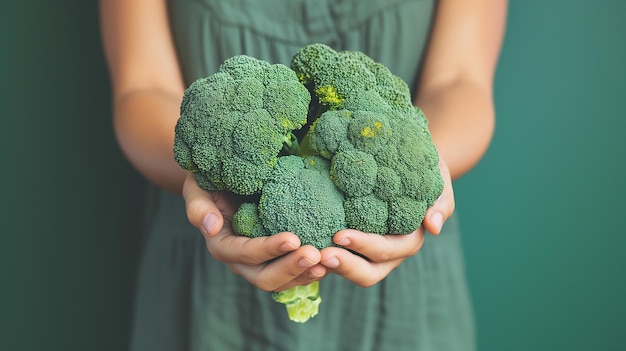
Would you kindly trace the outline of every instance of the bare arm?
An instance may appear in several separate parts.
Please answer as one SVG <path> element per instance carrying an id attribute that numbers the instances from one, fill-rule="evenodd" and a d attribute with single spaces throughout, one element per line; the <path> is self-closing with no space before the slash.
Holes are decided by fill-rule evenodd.
<path id="1" fill-rule="evenodd" d="M 186 173 L 174 162 L 173 153 L 174 127 L 179 115 L 179 108 L 184 90 L 184 85 L 169 28 L 165 0 L 100 0 L 101 24 L 104 48 L 112 82 L 114 113 L 114 127 L 116 136 L 121 148 L 133 166 L 147 178 L 156 184 L 170 191 L 180 192 Z"/>
<path id="2" fill-rule="evenodd" d="M 493 78 L 502 40 L 506 15 L 506 0 L 440 0 L 429 47 L 427 52 L 415 103 L 422 108 L 428 118 L 434 141 L 441 156 L 440 168 L 445 181 L 444 192 L 427 213 L 422 227 L 410 235 L 384 235 L 368 234 L 352 230 L 341 231 L 334 236 L 335 242 L 363 255 L 369 260 L 345 250 L 333 247 L 322 249 L 321 263 L 332 271 L 361 286 L 371 286 L 385 277 L 408 257 L 416 254 L 421 248 L 424 238 L 424 228 L 437 235 L 440 231 L 442 224 L 454 211 L 455 203 L 451 180 L 460 176 L 473 167 L 483 155 L 491 139 L 495 120 L 492 94 Z"/>
<path id="3" fill-rule="evenodd" d="M 167 190 L 184 193 L 190 222 L 200 229 L 205 238 L 208 250 L 215 258 L 228 264 L 231 269 L 262 289 L 271 290 L 283 290 L 296 285 L 304 285 L 321 278 L 327 272 L 319 263 L 319 251 L 312 247 L 300 247 L 300 240 L 293 233 L 280 233 L 271 237 L 251 239 L 234 235 L 229 221 L 237 205 L 222 193 L 209 193 L 199 188 L 194 179 L 175 162 L 173 154 L 174 128 L 179 116 L 179 108 L 185 88 L 170 32 L 165 0 L 101 0 L 100 5 L 103 40 L 113 86 L 115 132 L 122 149 L 132 164 L 148 179 Z"/>
<path id="4" fill-rule="evenodd" d="M 440 0 L 438 6 L 432 35 L 417 91 L 416 104 L 423 109 L 429 121 L 434 141 L 443 159 L 447 162 L 452 178 L 458 178 L 469 170 L 480 160 L 490 143 L 495 124 L 495 117 L 493 99 L 493 80 L 502 40 L 504 35 L 507 5 L 506 0 Z"/>

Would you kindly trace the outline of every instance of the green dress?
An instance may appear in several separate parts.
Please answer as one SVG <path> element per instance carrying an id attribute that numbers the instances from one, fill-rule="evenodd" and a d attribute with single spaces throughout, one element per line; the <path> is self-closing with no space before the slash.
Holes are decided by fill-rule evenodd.
<path id="1" fill-rule="evenodd" d="M 210 256 L 200 233 L 187 222 L 183 198 L 167 192 L 155 190 L 139 275 L 131 350 L 135 351 L 236 350 L 334 351 L 474 350 L 473 318 L 466 284 L 456 216 L 447 221 L 442 234 L 438 237 L 428 236 L 419 254 L 407 259 L 384 280 L 370 289 L 361 288 L 335 275 L 325 278 L 320 285 L 323 299 L 319 314 L 305 324 L 294 323 L 287 319 L 284 305 L 273 302 L 269 293 L 254 287 Z M 288 64 L 299 47 L 315 42 L 327 43 L 337 50 L 361 50 L 388 67 L 413 87 L 428 36 L 435 5 L 431 0 L 169 0 L 169 7 L 173 33 L 186 82 L 212 74 L 225 59 L 236 54 L 246 54 L 272 62 Z"/>

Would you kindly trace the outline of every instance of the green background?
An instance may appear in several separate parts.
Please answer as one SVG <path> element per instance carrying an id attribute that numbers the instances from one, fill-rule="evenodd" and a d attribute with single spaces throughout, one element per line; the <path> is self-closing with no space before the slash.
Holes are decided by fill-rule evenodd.
<path id="1" fill-rule="evenodd" d="M 490 151 L 474 170 L 456 183 L 458 211 L 463 223 L 468 274 L 478 322 L 479 350 L 626 350 L 626 239 L 624 226 L 626 190 L 624 96 L 626 92 L 626 20 L 626 1 L 567 1 L 511 0 L 507 33 L 496 81 L 497 130 Z M 139 246 L 141 199 L 145 184 L 124 159 L 116 145 L 111 128 L 109 83 L 100 45 L 96 1 L 65 0 L 0 3 L 0 200 L 0 350 L 125 350 L 130 330 L 133 284 Z"/>

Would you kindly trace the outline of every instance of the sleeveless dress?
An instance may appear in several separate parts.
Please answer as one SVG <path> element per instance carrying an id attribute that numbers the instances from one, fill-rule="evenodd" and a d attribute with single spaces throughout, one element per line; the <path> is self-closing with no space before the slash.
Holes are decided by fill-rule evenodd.
<path id="1" fill-rule="evenodd" d="M 154 189 L 149 218 L 149 226 L 139 272 L 131 349 L 135 351 L 266 350 L 304 351 L 309 350 L 338 351 L 471 350 L 475 348 L 473 318 L 466 283 L 456 215 L 449 219 L 438 237 L 428 235 L 420 253 L 407 259 L 384 280 L 371 288 L 361 288 L 335 275 L 328 276 L 319 284 L 323 301 L 318 315 L 302 325 L 288 320 L 284 306 L 273 301 L 269 293 L 256 288 L 211 257 L 198 230 L 188 223 L 183 199 L 177 195 Z M 169 0 L 171 24 L 186 83 L 215 72 L 222 61 L 236 54 L 246 54 L 275 63 L 289 64 L 291 57 L 301 47 L 314 42 L 326 43 L 337 50 L 360 50 L 388 67 L 410 85 L 414 86 L 427 40 L 435 5 L 431 0 Z"/>

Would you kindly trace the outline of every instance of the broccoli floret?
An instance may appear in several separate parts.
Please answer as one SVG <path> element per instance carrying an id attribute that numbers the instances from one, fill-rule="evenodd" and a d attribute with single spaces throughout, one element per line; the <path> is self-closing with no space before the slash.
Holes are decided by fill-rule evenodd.
<path id="1" fill-rule="evenodd" d="M 220 67 L 219 71 L 209 77 L 196 80 L 185 92 L 181 106 L 181 114 L 176 126 L 174 148 L 175 160 L 184 168 L 195 173 L 199 185 L 208 191 L 227 190 L 238 194 L 247 195 L 258 193 L 270 175 L 284 144 L 291 145 L 293 141 L 291 132 L 300 128 L 305 124 L 311 95 L 288 66 L 273 64 L 240 54 L 227 60 Z"/>
<path id="2" fill-rule="evenodd" d="M 237 234 L 253 238 L 271 235 L 273 233 L 268 232 L 263 226 L 259 217 L 258 206 L 256 203 L 244 203 L 239 206 L 237 211 L 233 216 L 233 229 Z"/>
<path id="3" fill-rule="evenodd" d="M 352 110 L 359 109 L 364 104 L 373 105 L 369 103 L 370 99 L 374 99 L 374 104 L 382 99 L 392 108 L 402 111 L 413 107 L 410 91 L 406 83 L 400 78 L 392 74 L 387 67 L 373 60 L 362 52 L 356 51 L 342 51 L 338 52 L 324 44 L 311 44 L 300 49 L 292 59 L 291 68 L 297 73 L 298 77 L 318 99 L 320 104 L 331 109 L 347 109 Z M 362 99 L 364 92 L 368 99 Z M 370 90 L 375 94 L 369 94 Z M 364 110 L 373 111 L 369 108 Z"/>
<path id="4" fill-rule="evenodd" d="M 417 200 L 407 196 L 395 198 L 389 201 L 388 212 L 389 210 L 388 226 L 387 233 L 410 233 L 416 229 L 415 224 L 418 220 L 421 223 L 428 206 L 426 202 Z"/>
<path id="5" fill-rule="evenodd" d="M 338 231 L 346 228 L 345 217 L 343 204 L 344 194 L 336 188 L 329 174 L 330 165 L 329 161 L 318 156 L 311 156 L 304 158 L 292 155 L 280 156 L 271 176 L 263 187 L 258 204 L 245 203 L 240 206 L 233 218 L 233 229 L 237 234 L 250 237 L 267 236 L 276 233 L 286 231 L 295 233 L 300 239 L 302 245 L 311 245 L 319 249 L 332 246 L 332 237 Z"/>
<path id="6" fill-rule="evenodd" d="M 389 204 L 373 194 L 368 195 L 357 197 L 349 197 L 344 200 L 344 208 L 346 216 L 346 223 L 351 228 L 370 233 L 385 234 L 389 232 L 389 227 L 388 223 L 389 219 Z"/>
<path id="7" fill-rule="evenodd" d="M 352 112 L 345 110 L 337 110 L 335 111 L 328 111 L 322 114 L 311 126 L 308 132 L 305 136 L 301 144 L 301 152 L 308 154 L 316 154 L 329 159 L 340 150 L 344 151 L 354 148 L 347 137 L 347 129 L 352 117 Z"/>
<path id="8" fill-rule="evenodd" d="M 374 158 L 371 154 L 358 150 L 338 151 L 332 158 L 331 163 L 330 176 L 336 185 L 347 197 L 364 196 L 372 192 L 376 183 L 377 171 L 377 164 Z"/>
<path id="9" fill-rule="evenodd" d="M 314 156 L 306 159 L 296 156 L 285 156 L 279 158 L 272 176 L 264 186 L 259 201 L 259 218 L 269 233 L 288 231 L 297 234 L 301 241 L 301 245 L 312 245 L 319 249 L 332 246 L 332 237 L 338 231 L 346 228 L 343 204 L 343 195 L 334 185 L 329 176 L 328 161 Z"/>

